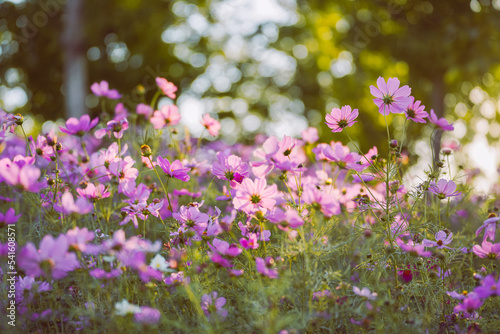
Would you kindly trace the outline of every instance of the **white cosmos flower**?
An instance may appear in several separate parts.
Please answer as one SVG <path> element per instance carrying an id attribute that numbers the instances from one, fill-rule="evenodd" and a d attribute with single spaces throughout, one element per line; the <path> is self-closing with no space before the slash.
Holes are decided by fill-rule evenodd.
<path id="1" fill-rule="evenodd" d="M 124 299 L 120 302 L 115 303 L 115 307 L 116 315 L 124 316 L 128 314 L 133 314 L 141 312 L 141 308 L 137 305 L 131 304 L 125 299 Z"/>

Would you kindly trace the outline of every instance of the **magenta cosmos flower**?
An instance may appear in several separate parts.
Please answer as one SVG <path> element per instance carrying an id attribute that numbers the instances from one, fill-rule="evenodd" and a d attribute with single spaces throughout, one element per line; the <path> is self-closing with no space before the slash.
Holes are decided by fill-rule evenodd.
<path id="1" fill-rule="evenodd" d="M 448 248 L 446 249 L 450 249 L 452 248 L 445 246 L 451 243 L 453 237 L 453 233 L 450 232 L 448 235 L 444 231 L 440 231 L 435 234 L 435 240 L 437 241 L 433 241 L 426 239 L 423 240 L 423 244 L 428 247 L 437 247 L 437 249 Z"/>
<path id="2" fill-rule="evenodd" d="M 153 115 L 150 119 L 151 124 L 153 124 L 154 129 L 160 129 L 166 126 L 173 125 L 171 126 L 178 124 L 181 118 L 181 116 L 178 110 L 178 107 L 174 105 L 163 105 L 160 109 L 155 111 Z"/>
<path id="3" fill-rule="evenodd" d="M 483 258 L 495 259 L 500 258 L 500 243 L 493 244 L 485 240 L 484 239 L 481 246 L 477 245 L 474 245 L 472 249 L 473 251 L 478 257 Z"/>
<path id="4" fill-rule="evenodd" d="M 81 137 L 88 132 L 98 124 L 99 118 L 94 118 L 91 122 L 90 115 L 82 115 L 79 120 L 73 117 L 69 118 L 66 122 L 66 127 L 61 126 L 60 129 L 63 132 L 72 135 L 76 135 Z"/>
<path id="5" fill-rule="evenodd" d="M 208 114 L 204 114 L 201 123 L 208 131 L 210 135 L 214 136 L 214 137 L 219 135 L 219 130 L 221 129 L 221 125 L 220 122 L 213 118 Z"/>
<path id="6" fill-rule="evenodd" d="M 448 122 L 445 118 L 442 118 L 438 119 L 433 109 L 431 109 L 429 119 L 430 122 L 434 124 L 438 127 L 445 131 L 453 131 L 454 129 L 453 125 Z"/>
<path id="7" fill-rule="evenodd" d="M 226 299 L 223 297 L 217 297 L 218 293 L 214 291 L 213 293 L 203 295 L 201 298 L 201 308 L 209 320 L 215 314 L 224 319 L 228 316 L 228 311 L 222 308 L 226 303 Z"/>
<path id="8" fill-rule="evenodd" d="M 240 157 L 234 155 L 226 156 L 224 152 L 218 152 L 216 156 L 218 160 L 212 166 L 212 173 L 218 178 L 223 180 L 234 181 L 240 183 L 249 175 L 249 168 L 248 164 L 244 163 Z M 231 185 L 234 187 L 235 183 Z"/>
<path id="9" fill-rule="evenodd" d="M 103 138 L 107 133 L 109 138 L 112 136 L 110 135 L 113 134 L 115 138 L 122 138 L 123 136 L 123 132 L 128 129 L 129 125 L 129 124 L 126 118 L 122 119 L 118 121 L 116 120 L 112 120 L 108 122 L 106 127 L 95 132 L 95 137 L 99 139 Z"/>
<path id="10" fill-rule="evenodd" d="M 411 101 L 407 107 L 404 111 L 407 118 L 413 120 L 414 122 L 421 123 L 425 123 L 427 122 L 423 119 L 427 117 L 428 117 L 428 112 L 424 111 L 425 107 L 424 105 L 420 105 L 421 101 L 416 100 L 415 102 L 414 97 L 410 96 Z"/>
<path id="11" fill-rule="evenodd" d="M 156 82 L 158 86 L 166 96 L 172 99 L 176 99 L 176 95 L 175 93 L 178 89 L 175 85 L 164 78 L 160 77 L 156 77 Z"/>
<path id="12" fill-rule="evenodd" d="M 99 83 L 94 83 L 90 88 L 93 93 L 97 96 L 101 96 L 106 97 L 110 99 L 118 99 L 122 96 L 118 93 L 118 91 L 114 89 L 110 90 L 109 85 L 107 81 L 102 81 Z"/>
<path id="13" fill-rule="evenodd" d="M 144 307 L 140 307 L 140 311 L 134 314 L 134 320 L 138 323 L 139 323 L 152 326 L 157 324 L 160 319 L 161 315 L 160 311 L 154 308 L 153 308 L 146 306 L 142 306 Z"/>
<path id="14" fill-rule="evenodd" d="M 274 183 L 271 187 L 267 187 L 266 179 L 262 178 L 253 181 L 247 178 L 243 180 L 243 181 L 237 190 L 236 196 L 233 201 L 234 209 L 240 210 L 248 214 L 253 214 L 260 211 L 264 214 L 269 210 L 273 208 L 276 203 L 275 197 L 277 193 L 277 187 Z"/>
<path id="15" fill-rule="evenodd" d="M 376 97 L 373 101 L 379 108 L 379 112 L 384 115 L 388 115 L 390 113 L 402 113 L 407 108 L 411 101 L 410 97 L 411 91 L 408 85 L 399 88 L 400 82 L 398 78 L 389 78 L 386 85 L 385 79 L 380 76 L 377 80 L 377 84 L 378 88 L 372 85 L 370 89 L 371 94 Z"/>
<path id="16" fill-rule="evenodd" d="M 482 280 L 481 285 L 481 286 L 475 288 L 474 291 L 480 298 L 487 298 L 491 296 L 500 296 L 500 278 L 497 280 L 495 280 L 495 276 L 492 274 L 487 276 Z"/>
<path id="17" fill-rule="evenodd" d="M 461 192 L 455 191 L 456 189 L 456 184 L 452 181 L 448 181 L 444 179 L 440 179 L 437 183 L 433 182 L 430 183 L 429 190 L 433 193 L 437 195 L 439 199 L 444 199 L 448 197 L 453 197 L 461 195 Z"/>
<path id="18" fill-rule="evenodd" d="M 485 240 L 488 238 L 492 241 L 496 240 L 495 239 L 496 230 L 500 220 L 500 217 L 493 213 L 485 220 L 483 224 L 476 232 L 476 236 L 480 236 L 479 235 L 484 229 L 485 231 L 483 240 Z"/>
<path id="19" fill-rule="evenodd" d="M 480 298 L 476 293 L 470 293 L 463 301 L 462 303 L 454 307 L 454 312 L 464 312 L 471 313 L 482 306 L 483 303 Z"/>
<path id="20" fill-rule="evenodd" d="M 66 277 L 69 272 L 79 267 L 79 263 L 75 254 L 76 253 L 69 253 L 68 250 L 69 245 L 65 235 L 60 235 L 56 240 L 50 235 L 46 235 L 41 241 L 39 251 L 30 241 L 21 251 L 18 262 L 19 267 L 25 271 L 27 275 L 35 277 L 43 276 L 47 278 L 53 278 L 57 280 Z"/>
<path id="21" fill-rule="evenodd" d="M 159 165 L 162 169 L 169 177 L 176 178 L 182 181 L 186 182 L 190 180 L 190 176 L 186 173 L 190 171 L 190 168 L 184 168 L 182 164 L 179 160 L 176 160 L 170 164 L 169 160 L 165 158 L 159 157 L 157 159 L 158 166 Z"/>
<path id="22" fill-rule="evenodd" d="M 334 132 L 340 132 L 346 127 L 351 127 L 355 123 L 356 123 L 355 119 L 357 118 L 359 114 L 358 109 L 351 110 L 351 106 L 347 105 L 340 108 L 342 109 L 337 108 L 333 108 L 330 114 L 327 114 L 325 118 L 326 120 L 325 124 Z"/>

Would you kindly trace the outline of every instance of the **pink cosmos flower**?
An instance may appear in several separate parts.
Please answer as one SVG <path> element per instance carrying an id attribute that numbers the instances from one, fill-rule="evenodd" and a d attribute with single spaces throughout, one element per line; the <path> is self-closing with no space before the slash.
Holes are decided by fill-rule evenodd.
<path id="1" fill-rule="evenodd" d="M 178 124 L 181 118 L 181 116 L 178 110 L 178 107 L 174 105 L 163 105 L 160 109 L 155 111 L 153 115 L 150 119 L 151 124 L 153 124 L 154 129 L 160 129 L 166 126 L 173 126 Z"/>
<path id="2" fill-rule="evenodd" d="M 278 228 L 285 230 L 288 228 L 297 228 L 303 225 L 304 221 L 296 211 L 292 209 L 288 209 L 285 211 L 279 208 L 275 208 L 272 213 L 268 214 L 266 217 L 270 222 L 277 224 Z"/>
<path id="3" fill-rule="evenodd" d="M 323 153 L 328 160 L 333 161 L 342 169 L 352 169 L 357 171 L 361 171 L 365 168 L 361 163 L 361 156 L 354 152 L 350 152 L 348 148 L 343 146 L 341 143 L 335 143 L 333 147 L 328 145 L 324 148 Z"/>
<path id="4" fill-rule="evenodd" d="M 263 213 L 273 208 L 276 202 L 274 198 L 277 193 L 277 186 L 274 184 L 268 188 L 266 179 L 257 179 L 253 181 L 247 178 L 242 181 L 237 190 L 236 196 L 233 200 L 233 204 L 235 209 L 243 211 L 248 214 L 253 214 L 259 211 Z"/>
<path id="5" fill-rule="evenodd" d="M 304 187 L 302 197 L 303 201 L 308 204 L 311 204 L 314 209 L 322 212 L 325 216 L 329 217 L 340 214 L 341 210 L 339 202 L 330 194 L 318 189 L 314 184 L 306 184 Z"/>
<path id="6" fill-rule="evenodd" d="M 88 243 L 93 240 L 94 240 L 95 234 L 94 232 L 90 231 L 86 228 L 76 227 L 67 231 L 65 235 L 66 235 L 67 241 L 69 246 L 69 250 L 78 251 L 85 253 L 92 254 L 98 254 L 101 248 L 100 245 L 94 245 Z"/>
<path id="7" fill-rule="evenodd" d="M 169 177 L 176 178 L 184 182 L 186 182 L 190 180 L 190 178 L 188 174 L 187 174 L 190 170 L 190 168 L 184 168 L 182 164 L 179 160 L 176 160 L 170 164 L 169 160 L 160 156 L 156 159 L 158 164 L 162 169 Z"/>
<path id="8" fill-rule="evenodd" d="M 353 288 L 353 292 L 357 295 L 364 297 L 370 300 L 376 300 L 377 296 L 377 293 L 375 292 L 371 293 L 369 289 L 367 288 L 366 287 L 360 290 L 358 287 L 354 286 Z"/>
<path id="9" fill-rule="evenodd" d="M 434 124 L 438 127 L 445 131 L 453 131 L 454 129 L 453 125 L 449 123 L 448 122 L 445 118 L 442 118 L 438 119 L 433 109 L 431 109 L 429 119 L 430 122 Z"/>
<path id="10" fill-rule="evenodd" d="M 402 240 L 397 238 L 396 242 L 399 247 L 404 251 L 416 256 L 428 257 L 432 255 L 432 251 L 425 251 L 425 245 L 421 244 L 416 244 L 411 240 L 409 240 L 407 244 Z"/>
<path id="11" fill-rule="evenodd" d="M 257 249 L 259 246 L 258 242 L 258 238 L 257 234 L 253 233 L 249 233 L 248 238 L 249 239 L 241 238 L 240 241 L 239 240 L 241 246 L 246 249 Z"/>
<path id="12" fill-rule="evenodd" d="M 16 160 L 16 156 L 12 162 L 9 158 L 0 159 L 0 176 L 4 182 L 11 186 L 20 188 L 20 189 L 31 192 L 38 192 L 42 188 L 42 184 L 38 180 L 41 174 L 40 169 L 30 164 L 26 163 L 27 159 Z M 29 160 L 33 162 L 35 160 Z"/>
<path id="13" fill-rule="evenodd" d="M 410 97 L 411 89 L 406 85 L 399 88 L 400 82 L 398 78 L 389 78 L 386 85 L 384 78 L 380 77 L 377 80 L 377 84 L 378 88 L 372 85 L 370 89 L 371 94 L 376 97 L 373 101 L 379 108 L 379 112 L 384 115 L 388 115 L 390 113 L 402 113 L 407 108 L 411 101 Z"/>
<path id="14" fill-rule="evenodd" d="M 236 182 L 241 183 L 244 178 L 248 177 L 249 173 L 249 168 L 248 164 L 244 163 L 240 157 L 233 155 L 227 156 L 222 152 L 218 152 L 216 156 L 218 161 L 213 164 L 211 169 L 212 173 L 220 179 L 225 180 L 232 181 L 231 187 L 236 186 Z"/>
<path id="15" fill-rule="evenodd" d="M 102 280 L 110 280 L 121 275 L 123 272 L 119 269 L 113 269 L 108 272 L 103 269 L 99 268 L 94 269 L 89 271 L 89 275 L 97 279 Z"/>
<path id="16" fill-rule="evenodd" d="M 9 208 L 4 215 L 1 211 L 0 214 L 0 226 L 5 225 L 11 224 L 15 224 L 19 219 L 21 216 L 21 214 L 20 214 L 16 216 L 14 208 Z"/>
<path id="17" fill-rule="evenodd" d="M 19 277 L 19 280 L 15 283 L 16 289 L 16 302 L 25 306 L 32 302 L 36 294 L 47 291 L 51 291 L 52 287 L 49 283 L 41 281 L 35 281 L 35 278 L 28 276 L 23 277 Z"/>
<path id="18" fill-rule="evenodd" d="M 23 116 L 19 115 L 21 114 L 16 114 L 6 113 L 2 110 L 0 108 L 0 110 L 3 114 L 3 118 L 2 122 L 0 122 L 1 125 L 2 123 L 2 131 L 6 131 L 8 128 L 10 133 L 14 133 L 15 128 L 17 124 L 22 124 Z"/>
<path id="19" fill-rule="evenodd" d="M 219 135 L 219 130 L 221 129 L 221 125 L 219 121 L 213 118 L 208 114 L 204 114 L 201 123 L 208 131 L 210 135 L 214 136 L 214 137 Z"/>
<path id="20" fill-rule="evenodd" d="M 358 109 L 351 110 L 351 106 L 347 105 L 340 108 L 342 109 L 337 108 L 333 108 L 330 114 L 326 114 L 326 125 L 334 132 L 340 132 L 346 127 L 351 127 L 355 123 L 356 123 L 355 119 L 359 116 Z"/>
<path id="21" fill-rule="evenodd" d="M 306 142 L 310 144 L 312 144 L 318 141 L 319 137 L 317 128 L 313 127 L 309 127 L 308 129 L 302 131 L 301 134 L 302 139 Z"/>
<path id="22" fill-rule="evenodd" d="M 440 231 L 435 234 L 435 237 L 436 241 L 432 241 L 427 239 L 424 239 L 422 243 L 427 247 L 437 247 L 437 249 L 448 248 L 446 249 L 450 249 L 452 248 L 445 246 L 451 243 L 453 237 L 453 233 L 450 232 L 448 235 L 444 231 Z"/>
<path id="23" fill-rule="evenodd" d="M 186 285 L 190 283 L 190 278 L 185 276 L 183 271 L 180 271 L 176 273 L 173 273 L 169 276 L 165 278 L 164 282 L 166 283 L 164 284 L 176 286 L 177 285 Z"/>
<path id="24" fill-rule="evenodd" d="M 431 182 L 429 188 L 430 191 L 438 196 L 438 198 L 443 199 L 450 197 L 460 196 L 462 193 L 454 190 L 456 190 L 456 184 L 452 181 L 448 181 L 444 179 L 440 179 L 437 183 L 437 185 L 435 182 Z"/>
<path id="25" fill-rule="evenodd" d="M 60 129 L 63 132 L 71 135 L 75 135 L 81 137 L 91 130 L 91 129 L 95 127 L 99 121 L 98 117 L 94 118 L 91 122 L 90 115 L 82 115 L 79 120 L 73 117 L 69 118 L 66 122 L 66 127 L 61 126 Z"/>
<path id="26" fill-rule="evenodd" d="M 262 178 L 276 167 L 279 169 L 294 172 L 301 172 L 305 170 L 300 167 L 306 161 L 306 157 L 300 147 L 300 141 L 290 137 L 286 136 L 280 141 L 277 137 L 271 136 L 263 143 L 263 147 L 255 150 L 253 155 L 261 161 L 251 162 L 253 172 L 258 178 Z"/>
<path id="27" fill-rule="evenodd" d="M 96 202 L 101 199 L 106 198 L 110 196 L 110 192 L 109 192 L 107 187 L 106 187 L 102 184 L 98 184 L 97 186 L 92 183 L 88 183 L 85 189 L 78 188 L 76 189 L 78 194 L 82 197 L 84 197 L 92 201 L 92 202 Z"/>
<path id="28" fill-rule="evenodd" d="M 477 245 L 474 245 L 472 249 L 473 251 L 478 257 L 483 258 L 495 259 L 500 258 L 500 243 L 493 244 L 485 240 L 484 239 L 481 246 Z"/>
<path id="29" fill-rule="evenodd" d="M 57 280 L 66 277 L 69 272 L 79 267 L 79 263 L 75 254 L 76 253 L 68 253 L 69 244 L 65 235 L 61 234 L 56 240 L 50 235 L 46 235 L 41 241 L 39 251 L 30 241 L 26 246 L 22 248 L 18 261 L 18 265 L 29 275 L 35 277 L 43 276 L 47 278 L 52 278 Z"/>
<path id="30" fill-rule="evenodd" d="M 111 138 L 111 134 L 113 134 L 115 138 L 122 138 L 123 136 L 123 132 L 128 129 L 129 124 L 126 118 L 122 119 L 118 121 L 116 120 L 112 120 L 108 122 L 106 127 L 95 132 L 95 137 L 99 139 L 100 139 L 105 136 L 104 135 L 108 134 L 108 137 Z"/>
<path id="31" fill-rule="evenodd" d="M 138 104 L 136 108 L 136 113 L 140 115 L 142 115 L 147 119 L 149 119 L 153 114 L 153 109 L 148 105 L 141 103 L 142 104 Z"/>
<path id="32" fill-rule="evenodd" d="M 215 291 L 211 293 L 203 295 L 201 298 L 201 308 L 208 319 L 209 319 L 215 315 L 220 316 L 223 320 L 228 316 L 228 311 L 222 308 L 226 303 L 226 299 L 223 297 L 216 297 L 219 295 Z"/>
<path id="33" fill-rule="evenodd" d="M 118 99 L 122 96 L 118 93 L 118 91 L 114 89 L 110 90 L 109 85 L 107 81 L 102 81 L 99 83 L 94 83 L 90 88 L 93 93 L 97 96 L 101 96 L 106 97 L 110 99 Z"/>
<path id="34" fill-rule="evenodd" d="M 424 111 L 425 107 L 424 105 L 420 105 L 422 101 L 415 101 L 414 97 L 410 96 L 411 101 L 407 107 L 404 111 L 407 118 L 413 120 L 414 122 L 421 123 L 425 123 L 427 122 L 423 119 L 427 117 L 428 117 L 428 113 Z"/>
<path id="35" fill-rule="evenodd" d="M 48 145 L 47 140 L 44 136 L 38 135 L 36 142 L 32 141 L 30 141 L 31 151 L 41 157 L 49 161 L 50 161 L 52 156 L 54 156 L 54 150 L 52 146 Z"/>
<path id="36" fill-rule="evenodd" d="M 175 93 L 178 89 L 174 84 L 161 77 L 156 77 L 156 82 L 158 86 L 166 96 L 172 99 L 176 99 L 176 95 Z"/>
<path id="37" fill-rule="evenodd" d="M 61 197 L 60 205 L 58 204 L 54 204 L 54 211 L 65 214 L 70 214 L 74 213 L 81 214 L 85 214 L 91 212 L 93 209 L 93 205 L 88 202 L 86 198 L 80 197 L 75 201 L 72 195 L 68 190 Z"/>
<path id="38" fill-rule="evenodd" d="M 491 241 L 495 241 L 495 236 L 496 230 L 500 220 L 500 217 L 496 216 L 496 214 L 492 214 L 489 218 L 485 220 L 483 224 L 476 232 L 476 236 L 480 236 L 478 235 L 484 230 L 485 230 L 484 239 L 485 241 L 488 237 Z"/>
<path id="39" fill-rule="evenodd" d="M 265 259 L 258 257 L 256 259 L 256 268 L 259 273 L 270 278 L 277 278 L 278 276 L 277 268 L 275 268 L 275 262 L 273 258 L 271 257 L 266 257 L 266 259 Z"/>

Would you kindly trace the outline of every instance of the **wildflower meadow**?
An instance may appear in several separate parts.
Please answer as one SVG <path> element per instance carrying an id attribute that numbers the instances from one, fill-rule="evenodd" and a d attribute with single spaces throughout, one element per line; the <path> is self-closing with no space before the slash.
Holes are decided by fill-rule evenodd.
<path id="1" fill-rule="evenodd" d="M 391 119 L 402 118 L 406 127 L 432 127 L 431 136 L 455 129 L 452 123 L 437 117 L 431 106 L 425 106 L 399 78 L 380 78 L 369 87 L 359 87 L 373 94 L 373 108 L 361 110 L 355 105 L 345 105 L 322 116 L 330 131 L 327 142 L 319 142 L 318 129 L 309 126 L 298 138 L 256 135 L 254 140 L 228 144 L 217 138 L 224 130 L 216 114 L 205 114 L 199 120 L 206 130 L 196 139 L 181 124 L 181 115 L 175 101 L 179 90 L 168 78 L 156 77 L 157 89 L 152 99 L 132 106 L 123 104 L 121 93 L 104 81 L 91 85 L 91 92 L 100 99 L 96 114 L 67 119 L 62 127 L 32 137 L 25 134 L 23 115 L 1 111 L 0 195 L 2 320 L 0 326 L 2 333 L 365 333 L 487 333 L 500 331 L 500 284 L 497 265 L 500 258 L 498 200 L 494 194 L 480 196 L 474 191 L 465 168 L 451 169 L 449 157 L 461 148 L 456 144 L 443 146 L 435 161 L 418 175 L 418 182 L 408 180 L 408 143 L 417 139 L 405 134 L 395 138 Z M 351 132 L 362 113 L 380 113 L 385 120 L 387 141 L 385 146 L 361 150 Z M 157 103 L 167 97 L 170 103 Z"/>

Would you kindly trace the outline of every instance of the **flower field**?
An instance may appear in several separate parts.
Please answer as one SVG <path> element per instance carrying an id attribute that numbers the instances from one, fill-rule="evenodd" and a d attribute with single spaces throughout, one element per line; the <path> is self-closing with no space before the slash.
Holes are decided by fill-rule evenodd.
<path id="1" fill-rule="evenodd" d="M 323 116 L 332 142 L 318 143 L 318 129 L 309 127 L 300 138 L 256 136 L 254 141 L 229 145 L 216 138 L 224 131 L 215 115 L 206 114 L 199 120 L 204 127 L 204 136 L 195 139 L 180 125 L 181 115 L 175 103 L 177 87 L 165 78 L 156 78 L 158 90 L 152 99 L 131 107 L 120 102 L 121 94 L 103 81 L 90 86 L 100 102 L 99 117 L 69 118 L 61 128 L 32 137 L 25 134 L 23 116 L 1 112 L 0 183 L 0 240 L 2 307 L 1 332 L 36 333 L 266 333 L 475 333 L 500 331 L 500 284 L 497 267 L 500 256 L 498 202 L 494 195 L 480 196 L 475 193 L 465 168 L 453 175 L 449 159 L 460 145 L 443 145 L 438 160 L 422 172 L 416 185 L 409 185 L 407 176 L 409 161 L 404 149 L 413 138 L 394 138 L 390 118 L 403 117 L 406 125 L 433 127 L 433 133 L 453 130 L 453 125 L 411 95 L 411 88 L 395 78 L 379 78 L 369 89 L 373 97 L 373 110 L 362 110 L 346 105 Z M 355 126 L 360 113 L 380 113 L 386 120 L 387 146 L 361 150 L 348 131 Z M 160 99 L 172 102 L 159 104 Z"/>

